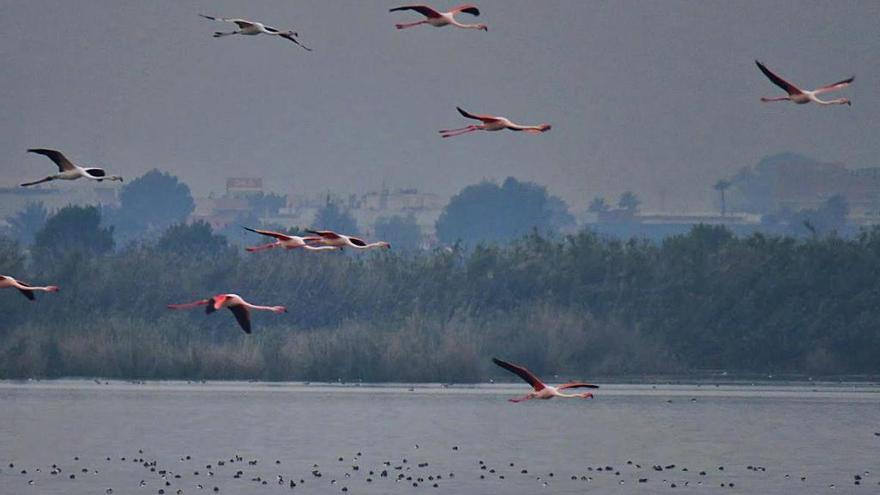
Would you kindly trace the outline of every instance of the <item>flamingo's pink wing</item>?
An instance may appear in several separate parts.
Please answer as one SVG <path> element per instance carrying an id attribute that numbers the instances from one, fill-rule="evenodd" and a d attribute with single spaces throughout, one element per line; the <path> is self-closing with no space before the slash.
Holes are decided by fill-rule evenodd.
<path id="1" fill-rule="evenodd" d="M 357 246 L 362 247 L 367 245 L 367 244 L 364 240 L 357 237 L 353 237 L 349 236 L 349 239 L 351 243 Z"/>
<path id="2" fill-rule="evenodd" d="M 338 239 L 342 238 L 340 235 L 332 231 L 323 231 L 307 230 L 307 232 L 317 235 L 324 239 Z"/>
<path id="3" fill-rule="evenodd" d="M 506 362 L 496 358 L 493 358 L 493 362 L 497 365 L 517 375 L 532 386 L 536 392 L 545 388 L 545 384 L 536 376 L 526 368 Z"/>
<path id="4" fill-rule="evenodd" d="M 244 229 L 248 231 L 275 238 L 279 240 L 290 240 L 291 236 L 284 234 L 272 231 L 257 229 L 248 228 L 243 226 Z"/>
<path id="5" fill-rule="evenodd" d="M 476 16 L 480 16 L 480 11 L 475 5 L 471 4 L 463 4 L 452 9 L 451 12 L 462 12 L 470 14 Z"/>
<path id="6" fill-rule="evenodd" d="M 178 304 L 171 304 L 167 305 L 167 308 L 172 309 L 190 309 L 202 306 L 208 305 L 211 301 L 210 299 L 204 299 L 190 303 Z"/>
<path id="7" fill-rule="evenodd" d="M 793 95 L 802 94 L 802 91 L 794 85 L 790 83 L 771 71 L 757 60 L 756 63 L 761 72 L 775 84 L 787 92 L 788 94 Z"/>
<path id="8" fill-rule="evenodd" d="M 75 169 L 75 166 L 59 151 L 48 149 L 29 149 L 26 151 L 33 153 L 42 155 L 47 157 L 56 164 L 60 172 L 68 171 Z"/>
<path id="9" fill-rule="evenodd" d="M 216 295 L 211 299 L 213 303 L 209 307 L 207 312 L 210 313 L 221 308 L 223 304 L 226 300 L 228 296 L 221 294 L 220 295 Z"/>
<path id="10" fill-rule="evenodd" d="M 35 300 L 35 296 L 32 290 L 25 289 L 21 288 L 18 288 L 19 292 L 25 296 L 27 298 L 32 301 Z M 25 284 L 19 281 L 19 284 L 25 287 L 30 287 Z"/>
<path id="11" fill-rule="evenodd" d="M 557 389 L 562 390 L 566 389 L 579 388 L 589 388 L 596 389 L 600 387 L 597 385 L 580 382 L 573 382 L 565 384 L 557 386 Z"/>
<path id="12" fill-rule="evenodd" d="M 820 87 L 813 92 L 819 94 L 823 93 L 837 90 L 842 89 L 846 87 L 854 81 L 854 76 L 849 78 L 835 83 Z"/>
<path id="13" fill-rule="evenodd" d="M 234 315 L 237 321 L 241 327 L 243 331 L 247 334 L 251 334 L 251 326 L 250 315 L 249 311 L 245 306 L 241 305 L 229 306 L 230 310 Z"/>
<path id="14" fill-rule="evenodd" d="M 494 122 L 500 120 L 498 117 L 489 115 L 473 114 L 466 111 L 459 107 L 456 107 L 459 113 L 464 117 L 488 123 L 489 122 Z"/>
<path id="15" fill-rule="evenodd" d="M 436 18 L 441 16 L 441 13 L 426 5 L 421 4 L 417 5 L 402 6 L 390 9 L 389 12 L 401 11 L 408 10 L 412 10 L 420 13 L 428 18 Z"/>

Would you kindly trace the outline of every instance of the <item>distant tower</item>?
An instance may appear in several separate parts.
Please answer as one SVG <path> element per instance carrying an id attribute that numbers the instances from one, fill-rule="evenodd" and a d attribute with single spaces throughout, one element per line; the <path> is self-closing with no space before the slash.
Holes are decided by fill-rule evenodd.
<path id="1" fill-rule="evenodd" d="M 731 182 L 723 179 L 717 182 L 712 188 L 720 192 L 721 200 L 721 216 L 724 217 L 726 216 L 726 201 L 725 192 L 732 184 Z"/>

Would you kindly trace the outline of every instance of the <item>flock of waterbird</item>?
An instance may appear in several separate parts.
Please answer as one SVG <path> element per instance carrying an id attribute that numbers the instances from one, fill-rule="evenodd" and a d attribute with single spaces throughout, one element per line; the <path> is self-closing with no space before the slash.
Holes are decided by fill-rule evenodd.
<path id="1" fill-rule="evenodd" d="M 310 236 L 297 236 L 266 230 L 243 227 L 248 231 L 276 239 L 272 243 L 245 248 L 250 252 L 257 252 L 278 248 L 312 251 L 330 251 L 348 248 L 359 250 L 392 247 L 388 242 L 380 241 L 369 243 L 360 238 L 327 230 L 307 230 Z M 265 306 L 250 303 L 237 294 L 225 293 L 183 304 L 168 304 L 169 309 L 191 309 L 204 307 L 208 315 L 223 308 L 230 309 L 244 333 L 250 334 L 252 330 L 250 310 L 267 311 L 278 314 L 287 312 L 284 306 Z M 759 70 L 776 85 L 787 92 L 787 96 L 761 98 L 761 102 L 790 101 L 797 104 L 815 103 L 821 105 L 852 104 L 848 98 L 821 100 L 817 95 L 846 88 L 854 81 L 853 77 L 809 91 L 801 89 L 776 74 L 756 59 Z M 425 19 L 413 22 L 395 24 L 398 30 L 424 25 L 436 27 L 453 26 L 458 28 L 488 31 L 486 24 L 466 24 L 455 19 L 458 13 L 480 16 L 480 10 L 473 4 L 464 4 L 444 13 L 426 5 L 409 5 L 392 8 L 390 12 L 413 11 L 423 15 Z M 477 131 L 498 131 L 503 129 L 539 135 L 552 129 L 550 124 L 524 125 L 515 123 L 505 117 L 471 113 L 459 107 L 455 107 L 463 117 L 482 122 L 459 128 L 438 131 L 444 139 Z M 533 399 L 568 398 L 593 398 L 592 393 L 569 394 L 561 391 L 573 388 L 599 388 L 591 384 L 575 382 L 554 387 L 545 384 L 526 368 L 493 358 L 495 364 L 517 375 L 533 387 L 533 391 L 522 397 L 509 400 L 516 402 Z M 30 152 L 46 156 L 57 165 L 60 173 L 20 185 L 25 187 L 55 180 L 73 180 L 85 178 L 97 181 L 123 181 L 122 176 L 108 175 L 102 168 L 77 166 L 66 158 L 61 152 L 49 149 L 29 149 Z M 299 34 L 292 30 L 281 30 L 262 23 L 240 18 L 227 18 L 198 14 L 205 19 L 235 24 L 238 29 L 228 32 L 216 32 L 212 35 L 217 38 L 235 35 L 253 36 L 261 34 L 276 36 L 289 40 L 308 51 L 313 50 L 299 41 Z M 30 300 L 34 300 L 34 292 L 58 292 L 58 286 L 33 286 L 9 276 L 0 276 L 0 288 L 16 288 Z"/>
<path id="2" fill-rule="evenodd" d="M 524 490 L 548 489 L 567 493 L 594 491 L 619 493 L 620 486 L 641 486 L 653 493 L 658 486 L 671 489 L 740 488 L 751 494 L 756 482 L 765 485 L 773 480 L 784 483 L 781 493 L 811 493 L 819 485 L 828 490 L 834 490 L 848 481 L 856 487 L 880 486 L 869 469 L 851 472 L 847 477 L 821 481 L 814 479 L 812 473 L 793 474 L 756 464 L 736 465 L 687 465 L 667 459 L 661 463 L 650 463 L 634 459 L 604 463 L 585 463 L 577 469 L 541 466 L 540 459 L 528 458 L 523 462 L 511 462 L 510 451 L 502 451 L 501 458 L 477 457 L 472 451 L 480 448 L 463 443 L 450 446 L 414 445 L 405 452 L 381 456 L 367 449 L 335 456 L 324 455 L 310 464 L 298 468 L 280 459 L 267 462 L 237 453 L 228 456 L 198 458 L 192 455 L 171 456 L 143 448 L 129 451 L 119 456 L 87 459 L 78 455 L 65 461 L 58 460 L 46 469 L 13 462 L 0 466 L 0 472 L 28 480 L 27 484 L 34 487 L 46 486 L 47 481 L 64 479 L 80 488 L 79 493 L 152 493 L 160 495 L 186 495 L 191 487 L 203 493 L 250 493 L 261 489 L 284 488 L 288 491 L 305 489 L 312 493 L 326 493 L 326 487 L 345 493 L 356 490 L 369 493 L 394 493 L 428 487 L 453 489 L 457 492 L 472 492 L 474 480 L 489 493 L 498 493 L 503 486 L 521 494 Z M 132 491 L 106 485 L 120 483 L 125 474 L 133 480 Z M 439 449 L 449 449 L 452 453 L 436 460 Z"/>

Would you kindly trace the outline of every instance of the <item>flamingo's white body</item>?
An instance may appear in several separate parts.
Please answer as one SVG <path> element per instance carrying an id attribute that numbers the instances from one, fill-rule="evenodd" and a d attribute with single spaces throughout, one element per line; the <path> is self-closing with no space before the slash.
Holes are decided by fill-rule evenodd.
<path id="1" fill-rule="evenodd" d="M 58 292 L 59 288 L 53 285 L 47 286 L 33 286 L 20 281 L 10 276 L 0 275 L 0 289 L 7 288 L 13 288 L 17 289 L 26 297 L 30 300 L 35 300 L 34 291 L 45 292 Z"/>
<path id="2" fill-rule="evenodd" d="M 390 243 L 383 241 L 369 243 L 357 237 L 341 234 L 331 231 L 323 231 L 307 230 L 307 232 L 314 234 L 320 237 L 320 243 L 326 246 L 331 246 L 341 248 L 350 247 L 356 249 L 389 248 L 391 247 Z"/>
<path id="3" fill-rule="evenodd" d="M 854 81 L 854 76 L 832 84 L 821 87 L 811 91 L 801 89 L 774 73 L 758 61 L 755 61 L 762 73 L 776 85 L 787 92 L 789 96 L 777 97 L 762 97 L 761 102 L 790 101 L 797 104 L 804 104 L 812 102 L 821 105 L 829 105 L 842 104 L 851 105 L 851 101 L 846 98 L 839 98 L 831 100 L 821 100 L 816 96 L 820 94 L 845 88 Z"/>
<path id="4" fill-rule="evenodd" d="M 426 5 L 415 5 L 403 6 L 390 9 L 390 12 L 410 10 L 415 11 L 425 16 L 427 18 L 418 22 L 396 24 L 396 29 L 403 29 L 426 24 L 436 27 L 443 27 L 449 25 L 464 29 L 474 29 L 488 31 L 488 27 L 484 24 L 465 24 L 458 21 L 454 16 L 460 12 L 467 13 L 476 16 L 480 16 L 480 11 L 476 6 L 469 4 L 462 5 L 455 8 L 448 12 L 440 12 Z"/>
<path id="5" fill-rule="evenodd" d="M 298 33 L 291 30 L 283 31 L 273 27 L 265 25 L 259 22 L 236 18 L 225 18 L 198 14 L 202 17 L 212 20 L 233 23 L 237 25 L 239 29 L 231 32 L 216 32 L 212 35 L 216 38 L 233 35 L 245 35 L 250 36 L 262 34 L 278 36 L 293 42 L 308 51 L 312 51 L 312 49 L 302 44 L 298 39 Z"/>
<path id="6" fill-rule="evenodd" d="M 439 131 L 443 138 L 451 137 L 476 131 L 499 131 L 505 129 L 535 134 L 539 134 L 550 130 L 552 126 L 548 124 L 532 125 L 523 125 L 517 124 L 504 117 L 487 115 L 472 114 L 458 107 L 456 107 L 460 114 L 465 117 L 471 119 L 480 120 L 483 124 L 475 125 L 470 125 L 462 128 L 443 130 Z"/>
<path id="7" fill-rule="evenodd" d="M 55 163 L 59 170 L 59 174 L 48 176 L 42 179 L 21 184 L 21 186 L 26 187 L 54 180 L 76 180 L 82 178 L 86 178 L 100 182 L 105 180 L 110 181 L 123 181 L 122 176 L 107 176 L 103 169 L 94 167 L 81 167 L 72 163 L 59 151 L 48 149 L 27 149 L 28 152 L 39 154 L 47 157 Z"/>
<path id="8" fill-rule="evenodd" d="M 252 304 L 246 301 L 240 296 L 236 294 L 217 294 L 211 298 L 199 300 L 191 303 L 179 304 L 171 304 L 167 306 L 170 309 L 190 309 L 205 306 L 206 313 L 210 314 L 222 308 L 228 308 L 234 315 L 237 321 L 245 333 L 250 334 L 251 330 L 250 310 L 257 310 L 270 311 L 277 314 L 288 312 L 284 306 L 264 306 Z"/>
<path id="9" fill-rule="evenodd" d="M 247 247 L 246 250 L 250 252 L 257 252 L 275 248 L 296 249 L 300 248 L 311 251 L 318 251 L 337 250 L 336 246 L 318 245 L 308 244 L 321 242 L 322 238 L 318 236 L 311 236 L 305 237 L 289 235 L 271 231 L 242 227 L 246 230 L 259 234 L 275 238 L 275 242 L 259 246 Z"/>
<path id="10" fill-rule="evenodd" d="M 493 357 L 493 362 L 497 365 L 517 375 L 532 386 L 534 391 L 522 397 L 509 399 L 510 402 L 520 402 L 533 399 L 540 399 L 544 400 L 551 399 L 555 397 L 564 398 L 576 398 L 589 399 L 593 398 L 593 394 L 589 392 L 582 393 L 568 394 L 560 391 L 575 388 L 589 388 L 594 389 L 599 388 L 599 386 L 581 382 L 572 382 L 554 387 L 545 384 L 535 375 L 526 368 L 506 362 Z"/>

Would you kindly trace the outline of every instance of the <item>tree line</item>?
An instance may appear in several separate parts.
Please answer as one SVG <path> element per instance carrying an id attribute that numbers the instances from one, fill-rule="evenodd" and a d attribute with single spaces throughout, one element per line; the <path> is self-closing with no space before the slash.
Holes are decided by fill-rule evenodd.
<path id="1" fill-rule="evenodd" d="M 519 237 L 536 228 L 549 232 L 574 229 L 575 223 L 567 205 L 560 197 L 550 195 L 545 186 L 508 177 L 500 185 L 487 181 L 465 187 L 459 194 L 453 196 L 436 223 L 438 241 L 448 244 L 461 240 L 472 244 L 486 240 L 504 241 Z M 114 247 L 124 247 L 133 242 L 154 238 L 169 226 L 189 220 L 195 209 L 195 204 L 188 186 L 173 175 L 154 169 L 120 188 L 118 206 L 102 206 L 100 213 L 107 228 L 113 227 Z M 260 192 L 240 196 L 249 206 L 239 211 L 226 227 L 219 230 L 231 242 L 241 244 L 245 238 L 240 230 L 241 225 L 284 231 L 289 230 L 284 226 L 266 222 L 287 205 L 288 196 Z M 372 227 L 373 235 L 392 244 L 396 249 L 409 251 L 425 247 L 423 231 L 412 211 L 406 213 L 398 211 L 377 218 Z M 310 227 L 358 235 L 370 230 L 369 225 L 359 225 L 352 212 L 328 194 L 325 202 L 314 214 Z M 32 202 L 6 219 L 10 235 L 26 245 L 33 244 L 36 234 L 53 214 L 41 202 Z"/>
<path id="2" fill-rule="evenodd" d="M 424 381 L 459 382 L 480 381 L 494 373 L 487 358 L 496 354 L 543 373 L 577 376 L 686 373 L 721 369 L 736 372 L 827 374 L 875 374 L 880 372 L 880 229 L 868 230 L 855 237 L 815 236 L 803 239 L 757 234 L 739 238 L 723 227 L 696 226 L 690 232 L 658 242 L 606 239 L 588 230 L 565 236 L 535 231 L 510 242 L 401 252 L 395 250 L 369 253 L 244 252 L 202 222 L 172 225 L 155 237 L 114 249 L 113 228 L 104 226 L 97 208 L 67 207 L 48 220 L 29 249 L 8 238 L 0 238 L 0 271 L 33 283 L 61 285 L 59 294 L 40 294 L 33 304 L 13 291 L 0 292 L 0 378 L 83 376 L 152 379 L 214 379 Z M 243 335 L 230 315 L 167 311 L 166 304 L 189 301 L 223 292 L 236 292 L 259 304 L 283 304 L 291 311 L 286 316 L 254 314 L 254 335 Z"/>

